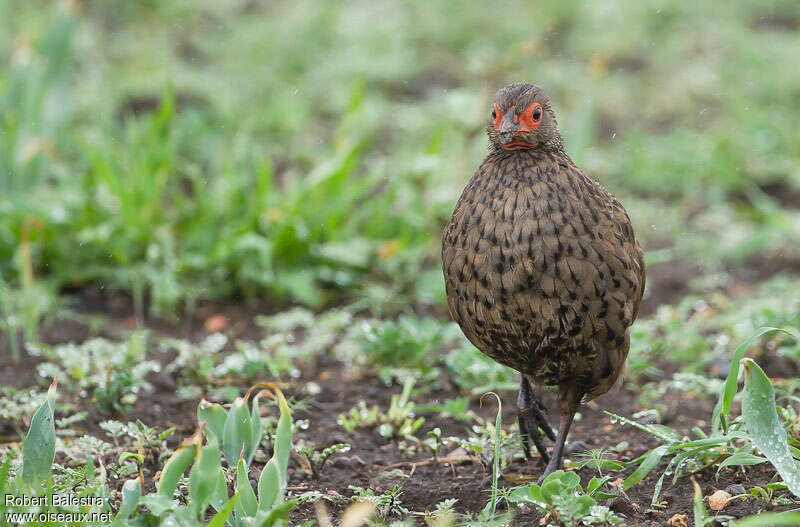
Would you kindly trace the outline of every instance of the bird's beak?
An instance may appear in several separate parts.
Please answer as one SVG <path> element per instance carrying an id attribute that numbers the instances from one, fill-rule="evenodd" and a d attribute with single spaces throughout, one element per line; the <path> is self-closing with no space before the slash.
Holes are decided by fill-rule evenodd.
<path id="1" fill-rule="evenodd" d="M 514 133 L 518 131 L 519 127 L 515 120 L 515 112 L 513 108 L 510 108 L 503 117 L 499 131 L 500 133 L 500 140 L 502 144 L 506 144 L 512 141 Z"/>

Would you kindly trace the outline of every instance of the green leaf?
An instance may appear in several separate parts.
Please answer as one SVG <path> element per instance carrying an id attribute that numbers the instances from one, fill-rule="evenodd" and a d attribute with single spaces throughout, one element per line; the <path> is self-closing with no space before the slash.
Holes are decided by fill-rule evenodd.
<path id="1" fill-rule="evenodd" d="M 200 434 L 196 433 L 185 441 L 173 454 L 165 464 L 162 470 L 158 485 L 158 493 L 163 496 L 172 499 L 175 490 L 180 478 L 189 467 L 197 455 L 199 450 Z"/>
<path id="2" fill-rule="evenodd" d="M 209 523 L 207 527 L 223 527 L 226 523 L 240 497 L 240 492 L 236 492 L 225 504 L 213 518 Z"/>
<path id="3" fill-rule="evenodd" d="M 244 398 L 238 397 L 234 402 L 228 413 L 224 428 L 223 437 L 223 451 L 228 464 L 232 466 L 241 456 L 246 460 L 251 458 L 251 454 L 255 449 L 252 443 L 252 419 Z M 245 465 L 249 466 L 248 461 Z"/>
<path id="4" fill-rule="evenodd" d="M 692 478 L 692 482 L 694 486 L 693 511 L 694 515 L 694 527 L 704 527 L 709 522 L 708 513 L 703 502 L 703 496 L 700 488 L 696 481 Z"/>
<path id="5" fill-rule="evenodd" d="M 221 405 L 215 403 L 211 403 L 203 399 L 198 406 L 197 413 L 198 423 L 207 423 L 207 429 L 211 431 L 219 443 L 223 444 L 223 436 L 227 413 Z"/>
<path id="6" fill-rule="evenodd" d="M 257 517 L 255 522 L 254 522 L 257 527 L 270 527 L 280 520 L 285 524 L 285 521 L 288 517 L 289 512 L 296 507 L 299 502 L 295 499 L 283 503 L 275 507 L 268 513 L 260 513 Z"/>
<path id="7" fill-rule="evenodd" d="M 124 521 L 137 509 L 142 492 L 141 486 L 138 478 L 126 480 L 122 488 L 122 500 L 117 514 L 114 519 L 115 523 Z"/>
<path id="8" fill-rule="evenodd" d="M 176 507 L 177 503 L 175 500 L 161 494 L 152 493 L 144 495 L 140 498 L 139 503 L 144 506 L 156 517 L 163 517 L 167 512 L 171 511 Z"/>
<path id="9" fill-rule="evenodd" d="M 261 440 L 262 434 L 262 427 L 258 401 L 259 399 L 260 393 L 254 396 L 252 400 L 251 421 L 251 435 L 250 444 L 252 446 L 248 453 L 246 461 L 248 467 L 251 463 L 256 450 Z"/>
<path id="10" fill-rule="evenodd" d="M 248 468 L 240 457 L 236 471 L 236 489 L 237 493 L 241 493 L 240 499 L 236 506 L 237 516 L 247 516 L 251 517 L 256 515 L 258 509 L 258 505 L 256 497 L 249 480 Z"/>
<path id="11" fill-rule="evenodd" d="M 282 481 L 285 483 L 287 475 L 288 462 L 292 446 L 292 437 L 291 414 L 288 404 L 282 392 L 276 389 L 275 391 L 278 399 L 280 414 L 276 435 L 274 450 L 274 456 L 280 470 Z"/>
<path id="12" fill-rule="evenodd" d="M 734 527 L 784 527 L 782 526 L 792 527 L 800 525 L 800 513 L 794 512 L 778 512 L 780 513 L 771 512 L 750 516 L 737 520 L 731 524 Z"/>
<path id="13" fill-rule="evenodd" d="M 32 418 L 29 430 L 23 445 L 23 462 L 21 478 L 28 486 L 38 492 L 39 488 L 43 482 L 49 478 L 55 455 L 54 403 L 56 396 L 57 383 L 55 379 L 48 390 L 47 400 L 41 405 Z"/>
<path id="14" fill-rule="evenodd" d="M 667 445 L 663 445 L 650 451 L 636 470 L 623 481 L 623 489 L 627 490 L 642 480 L 657 466 L 663 456 L 668 452 L 669 448 Z"/>
<path id="15" fill-rule="evenodd" d="M 261 473 L 258 484 L 258 497 L 259 501 L 258 506 L 259 511 L 269 511 L 279 499 L 282 487 L 279 470 L 274 457 L 267 462 Z"/>
<path id="16" fill-rule="evenodd" d="M 746 358 L 741 360 L 745 373 L 745 385 L 742 406 L 742 414 L 745 425 L 753 443 L 769 460 L 778 471 L 789 490 L 796 496 L 800 497 L 800 468 L 792 456 L 788 443 L 786 432 L 782 426 L 777 414 L 773 387 L 769 379 L 760 367 L 752 359 Z"/>
<path id="17" fill-rule="evenodd" d="M 783 329 L 771 327 L 761 327 L 750 337 L 743 343 L 738 346 L 734 352 L 729 372 L 717 403 L 712 414 L 712 430 L 716 435 L 721 429 L 723 433 L 727 433 L 728 424 L 730 409 L 733 399 L 738 389 L 738 384 L 739 368 L 740 362 L 747 350 L 751 348 L 755 341 L 765 334 L 777 331 L 791 336 L 792 334 Z"/>
<path id="18" fill-rule="evenodd" d="M 217 442 L 213 441 L 212 443 L 200 449 L 199 454 L 191 469 L 189 479 L 189 500 L 195 517 L 202 518 L 208 506 L 216 495 L 221 477 L 224 485 L 224 478 L 220 461 L 220 454 Z"/>
<path id="19" fill-rule="evenodd" d="M 759 464 L 767 461 L 767 459 L 745 452 L 740 452 L 732 455 L 723 461 L 718 467 L 717 473 L 718 475 L 721 469 L 730 466 L 750 466 Z"/>

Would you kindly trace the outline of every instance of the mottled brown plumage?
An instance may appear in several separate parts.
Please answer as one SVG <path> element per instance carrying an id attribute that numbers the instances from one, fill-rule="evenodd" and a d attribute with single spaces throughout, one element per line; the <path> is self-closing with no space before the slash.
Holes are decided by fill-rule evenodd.
<path id="1" fill-rule="evenodd" d="M 531 437 L 546 460 L 547 456 L 535 426 L 552 438 L 552 431 L 543 416 L 541 404 L 532 395 L 529 383 L 558 387 L 558 405 L 562 416 L 559 437 L 545 475 L 560 466 L 561 451 L 574 413 L 582 402 L 606 393 L 621 377 L 629 347 L 629 327 L 636 318 L 645 283 L 644 255 L 636 240 L 629 218 L 621 204 L 597 182 L 583 173 L 564 152 L 548 96 L 539 88 L 529 84 L 516 84 L 500 90 L 495 99 L 493 115 L 487 126 L 491 150 L 464 190 L 444 234 L 442 255 L 449 311 L 471 342 L 489 357 L 522 373 L 520 430 Z"/>

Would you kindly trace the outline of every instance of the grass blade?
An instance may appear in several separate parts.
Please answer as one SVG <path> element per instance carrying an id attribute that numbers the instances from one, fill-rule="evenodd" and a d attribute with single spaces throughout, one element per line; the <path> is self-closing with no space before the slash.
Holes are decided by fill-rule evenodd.
<path id="1" fill-rule="evenodd" d="M 792 527 L 800 525 L 800 513 L 794 512 L 778 512 L 780 513 L 770 512 L 746 517 L 735 521 L 731 527 Z"/>
<path id="2" fill-rule="evenodd" d="M 670 447 L 663 445 L 650 451 L 636 470 L 623 481 L 623 488 L 626 490 L 639 482 L 653 470 L 657 466 L 661 459 L 668 451 Z"/>

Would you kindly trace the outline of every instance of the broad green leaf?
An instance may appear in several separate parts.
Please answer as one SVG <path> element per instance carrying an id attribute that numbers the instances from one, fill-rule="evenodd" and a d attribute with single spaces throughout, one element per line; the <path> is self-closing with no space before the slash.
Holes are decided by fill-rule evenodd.
<path id="1" fill-rule="evenodd" d="M 792 334 L 783 329 L 771 327 L 761 327 L 750 337 L 736 348 L 731 363 L 730 369 L 723 388 L 720 394 L 719 399 L 712 413 L 712 430 L 714 434 L 718 434 L 721 428 L 722 433 L 727 433 L 730 410 L 733 399 L 738 389 L 738 384 L 739 368 L 740 362 L 744 355 L 753 345 L 755 341 L 765 334 L 777 331 L 785 333 L 791 336 Z"/>
<path id="2" fill-rule="evenodd" d="M 227 413 L 221 405 L 215 403 L 211 403 L 203 399 L 198 406 L 197 413 L 198 423 L 207 423 L 207 429 L 213 433 L 220 444 L 223 444 L 223 435 Z"/>
<path id="3" fill-rule="evenodd" d="M 245 460 L 249 459 L 254 447 L 252 444 L 252 422 L 251 415 L 243 398 L 237 397 L 229 411 L 225 424 L 223 435 L 223 451 L 228 464 L 232 466 L 242 455 Z"/>
<path id="4" fill-rule="evenodd" d="M 201 439 L 199 431 L 182 443 L 165 464 L 162 470 L 158 485 L 158 493 L 163 496 L 172 499 L 179 480 L 182 475 L 189 467 L 199 452 Z"/>
<path id="5" fill-rule="evenodd" d="M 144 506 L 154 515 L 158 517 L 163 517 L 167 512 L 172 510 L 177 506 L 177 502 L 169 497 L 161 494 L 149 493 L 140 498 L 139 503 Z"/>
<path id="6" fill-rule="evenodd" d="M 252 517 L 256 515 L 258 509 L 258 505 L 256 497 L 249 480 L 248 468 L 240 457 L 236 471 L 236 492 L 240 494 L 240 499 L 236 505 L 237 517 L 247 516 Z"/>
<path id="7" fill-rule="evenodd" d="M 585 516 L 589 514 L 591 507 L 595 506 L 598 503 L 590 496 L 586 495 L 582 495 L 575 498 L 573 502 L 578 516 Z"/>
<path id="8" fill-rule="evenodd" d="M 114 519 L 115 523 L 124 521 L 137 509 L 142 492 L 141 485 L 138 478 L 126 480 L 122 488 L 122 500 L 117 514 Z"/>
<path id="9" fill-rule="evenodd" d="M 273 457 L 267 463 L 261 473 L 258 484 L 258 507 L 259 511 L 269 511 L 279 499 L 282 487 L 280 477 L 280 472 L 276 461 Z"/>
<path id="10" fill-rule="evenodd" d="M 40 485 L 49 478 L 55 455 L 55 441 L 54 408 L 58 381 L 54 380 L 49 389 L 46 401 L 41 405 L 32 418 L 29 430 L 23 445 L 23 460 L 21 480 L 38 493 Z"/>
<path id="11" fill-rule="evenodd" d="M 650 451 L 636 470 L 623 481 L 623 489 L 626 490 L 641 481 L 645 477 L 657 466 L 661 459 L 668 451 L 670 447 L 663 445 Z"/>
<path id="12" fill-rule="evenodd" d="M 794 495 L 800 497 L 800 467 L 791 454 L 787 439 L 787 435 L 779 420 L 775 406 L 774 390 L 769 379 L 760 367 L 752 359 L 746 358 L 741 360 L 745 373 L 745 385 L 742 404 L 742 414 L 746 428 L 754 444 L 769 460 L 778 471 L 787 487 Z"/>
<path id="13" fill-rule="evenodd" d="M 211 444 L 201 448 L 197 457 L 191 469 L 189 479 L 189 500 L 195 517 L 202 518 L 208 506 L 217 492 L 220 477 L 224 478 L 220 461 L 220 454 L 217 442 L 213 440 Z"/>
<path id="14" fill-rule="evenodd" d="M 778 512 L 780 513 L 771 512 L 750 516 L 737 520 L 730 525 L 733 527 L 793 527 L 800 525 L 800 513 L 794 512 Z"/>

